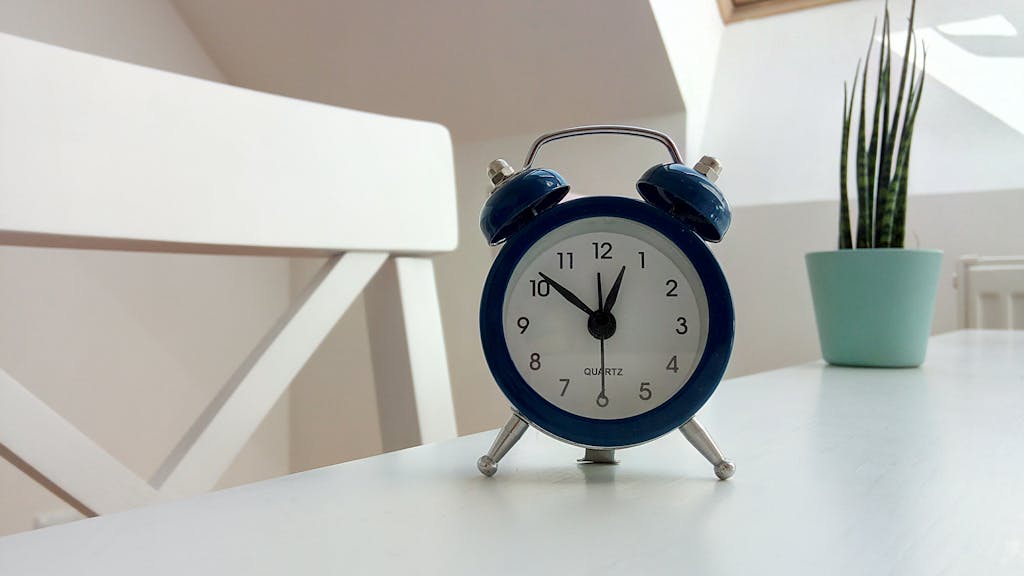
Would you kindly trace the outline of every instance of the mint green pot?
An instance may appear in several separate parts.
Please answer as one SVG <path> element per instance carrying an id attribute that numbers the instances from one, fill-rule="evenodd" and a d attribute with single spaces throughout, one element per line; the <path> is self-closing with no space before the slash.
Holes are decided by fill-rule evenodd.
<path id="1" fill-rule="evenodd" d="M 809 253 L 806 260 L 821 348 L 824 359 L 831 364 L 853 366 L 886 367 L 917 367 L 924 361 L 931 328 L 937 286 L 943 253 L 936 250 L 895 249 L 859 249 Z"/>

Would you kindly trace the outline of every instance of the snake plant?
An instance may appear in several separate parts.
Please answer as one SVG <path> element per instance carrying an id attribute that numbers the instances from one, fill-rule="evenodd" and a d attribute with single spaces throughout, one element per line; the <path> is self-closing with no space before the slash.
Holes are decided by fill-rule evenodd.
<path id="1" fill-rule="evenodd" d="M 913 130 L 920 102 L 925 73 L 926 53 L 922 44 L 921 73 L 917 72 L 917 44 L 913 29 L 916 4 L 914 0 L 911 5 L 907 35 L 895 99 L 891 92 L 892 65 L 889 9 L 886 3 L 877 68 L 877 80 L 873 96 L 868 93 L 868 76 L 877 23 L 873 27 L 863 72 L 858 61 L 851 90 L 844 84 L 844 94 L 840 172 L 839 248 L 900 248 L 904 245 L 908 171 Z M 854 152 L 857 195 L 857 214 L 856 239 L 852 235 L 850 205 L 847 189 L 851 128 L 855 108 L 859 108 Z M 857 97 L 858 80 L 860 84 L 859 101 Z M 869 107 L 874 109 L 868 118 Z"/>

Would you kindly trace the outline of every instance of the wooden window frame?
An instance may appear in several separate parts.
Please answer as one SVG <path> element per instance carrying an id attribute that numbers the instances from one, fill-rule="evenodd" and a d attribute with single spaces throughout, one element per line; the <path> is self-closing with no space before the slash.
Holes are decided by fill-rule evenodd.
<path id="1" fill-rule="evenodd" d="M 771 16 L 787 12 L 816 7 L 839 2 L 844 0 L 760 0 L 753 3 L 736 5 L 733 0 L 718 0 L 719 9 L 724 23 L 728 24 L 740 21 Z"/>

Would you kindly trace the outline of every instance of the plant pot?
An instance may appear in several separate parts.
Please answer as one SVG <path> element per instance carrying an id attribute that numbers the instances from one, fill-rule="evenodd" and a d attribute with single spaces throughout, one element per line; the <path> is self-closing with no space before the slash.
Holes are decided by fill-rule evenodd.
<path id="1" fill-rule="evenodd" d="M 881 367 L 917 367 L 924 361 L 931 328 L 937 286 L 942 259 L 942 251 L 895 249 L 862 249 L 807 253 L 806 260 L 821 348 L 824 359 L 831 364 L 839 365 Z"/>

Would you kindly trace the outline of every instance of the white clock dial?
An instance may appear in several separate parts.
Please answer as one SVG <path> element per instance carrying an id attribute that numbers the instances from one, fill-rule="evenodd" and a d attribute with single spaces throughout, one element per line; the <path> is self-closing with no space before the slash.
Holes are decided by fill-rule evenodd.
<path id="1" fill-rule="evenodd" d="M 635 221 L 614 217 L 593 217 L 570 222 L 541 237 L 522 257 L 513 272 L 503 300 L 503 330 L 512 361 L 528 385 L 547 401 L 571 413 L 594 419 L 618 419 L 632 417 L 657 407 L 677 393 L 691 376 L 703 352 L 707 337 L 708 299 L 693 264 L 677 246 L 660 233 Z M 621 277 L 616 296 L 612 295 L 620 273 Z"/>

